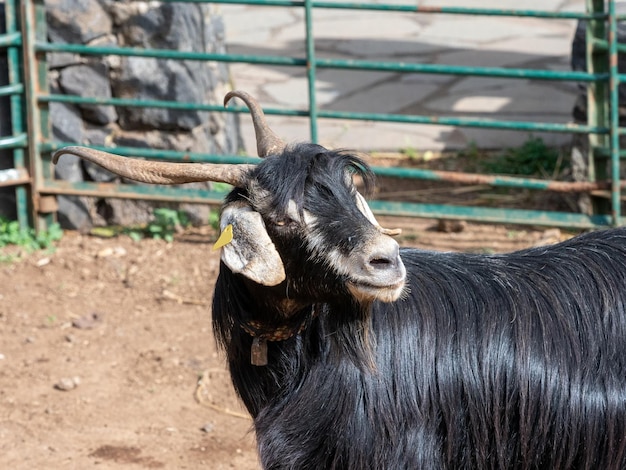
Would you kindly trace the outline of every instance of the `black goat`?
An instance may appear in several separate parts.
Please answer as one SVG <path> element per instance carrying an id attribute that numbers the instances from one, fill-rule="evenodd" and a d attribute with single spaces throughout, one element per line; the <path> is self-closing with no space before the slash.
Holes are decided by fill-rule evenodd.
<path id="1" fill-rule="evenodd" d="M 223 239 L 222 264 L 214 295 L 213 315 L 215 336 L 226 351 L 233 382 L 254 420 L 261 462 L 267 469 L 625 469 L 626 464 L 626 228 L 590 233 L 554 246 L 501 255 L 439 253 L 399 248 L 375 220 L 351 181 L 354 173 L 371 183 L 368 167 L 356 157 L 309 144 L 286 148 L 265 125 L 259 106 L 248 95 L 240 92 L 227 94 L 245 99 L 253 114 L 260 156 L 268 156 L 259 166 L 172 165 L 137 162 L 75 147 L 59 151 L 92 160 L 123 176 L 147 182 L 168 183 L 203 180 L 228 181 L 237 186 L 224 203 L 221 227 L 234 238 Z"/>

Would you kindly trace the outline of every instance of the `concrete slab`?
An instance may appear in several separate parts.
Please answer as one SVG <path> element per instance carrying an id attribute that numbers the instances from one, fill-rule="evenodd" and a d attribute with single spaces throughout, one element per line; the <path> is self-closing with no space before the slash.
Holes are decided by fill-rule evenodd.
<path id="1" fill-rule="evenodd" d="M 409 82 L 403 82 L 398 79 L 382 81 L 367 87 L 352 91 L 343 98 L 339 97 L 326 107 L 330 109 L 353 112 L 389 113 L 400 114 L 406 107 L 424 100 L 430 96 L 438 90 L 438 86 L 434 83 L 430 84 L 423 83 L 418 86 Z"/>
<path id="2" fill-rule="evenodd" d="M 436 112 L 453 111 L 476 114 L 485 116 L 496 111 L 506 119 L 512 116 L 518 116 L 522 119 L 542 121 L 566 122 L 570 120 L 572 106 L 571 93 L 553 86 L 548 82 L 543 82 L 524 80 L 513 80 L 481 79 L 477 77 L 471 77 L 450 88 L 446 96 L 429 102 L 426 106 Z M 503 103 L 500 108 L 493 108 L 495 102 Z"/>
<path id="3" fill-rule="evenodd" d="M 316 52 L 319 57 L 493 67 L 523 67 L 554 70 L 569 70 L 569 56 L 575 21 L 527 18 L 481 17 L 462 15 L 414 14 L 316 9 L 314 13 L 314 29 L 316 36 Z M 573 83 L 521 80 L 510 80 L 430 74 L 343 71 L 319 68 L 317 72 L 317 101 L 319 107 L 341 111 L 411 113 L 441 116 L 481 116 L 511 120 L 569 122 L 578 87 Z M 509 147 L 522 144 L 529 137 L 527 132 L 505 131 L 441 126 L 330 120 L 319 120 L 319 142 L 334 147 L 348 147 L 360 150 L 396 150 L 403 148 L 426 150 L 459 149 L 472 143 L 487 148 Z M 264 54 L 304 57 L 304 10 L 300 8 L 280 8 L 256 6 L 222 5 L 229 51 L 250 54 Z M 308 105 L 307 75 L 304 67 L 276 67 L 245 64 L 231 64 L 233 86 L 246 90 L 259 98 L 263 106 L 305 109 Z M 286 140 L 308 140 L 310 136 L 308 119 L 272 116 L 271 123 Z M 585 0 L 521 0 L 510 6 L 519 9 L 536 9 L 558 11 L 584 11 Z M 476 0 L 420 0 L 419 5 L 477 7 Z M 571 140 L 570 134 L 551 134 L 539 134 L 550 143 L 561 144 Z M 242 116 L 245 143 L 254 152 L 254 135 Z M 479 8 L 503 8 L 502 0 L 481 0 Z M 414 4 L 404 0 L 393 0 L 398 4 Z M 384 0 L 366 0 L 370 4 Z"/>
<path id="4" fill-rule="evenodd" d="M 314 15 L 313 27 L 316 38 L 327 38 L 356 40 L 377 38 L 383 40 L 387 40 L 395 38 L 416 38 L 422 28 L 414 19 L 414 15 L 382 12 L 364 12 L 358 13 L 347 11 L 337 11 L 332 17 L 319 17 L 316 11 Z"/>
<path id="5" fill-rule="evenodd" d="M 520 0 L 514 3 L 503 4 L 502 0 L 482 0 L 478 2 L 475 0 L 421 0 L 420 5 L 428 6 L 449 7 L 482 8 L 500 9 L 503 8 L 534 10 L 559 11 L 562 7 L 564 2 L 561 0 Z M 580 12 L 584 10 L 584 1 L 572 1 L 567 2 L 572 7 L 581 8 Z"/>
<path id="6" fill-rule="evenodd" d="M 467 48 L 494 43 L 516 37 L 529 38 L 546 34 L 546 23 L 526 20 L 525 22 L 507 21 L 501 18 L 489 17 L 448 16 L 438 15 L 440 19 L 423 29 L 418 38 L 419 41 Z"/>

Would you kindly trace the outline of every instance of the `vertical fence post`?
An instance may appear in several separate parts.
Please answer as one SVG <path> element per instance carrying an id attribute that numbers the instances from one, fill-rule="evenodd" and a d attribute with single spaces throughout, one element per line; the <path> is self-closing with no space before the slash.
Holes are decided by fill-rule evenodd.
<path id="1" fill-rule="evenodd" d="M 594 74 L 609 73 L 609 67 L 606 53 L 597 47 L 597 40 L 602 40 L 606 38 L 606 23 L 605 18 L 589 20 L 586 30 L 586 55 L 587 71 Z M 608 91 L 606 81 L 596 81 L 589 83 L 587 91 L 587 118 L 589 126 L 608 128 L 609 124 L 607 104 Z M 606 163 L 603 157 L 597 157 L 599 148 L 609 148 L 609 139 L 604 135 L 590 133 L 588 137 L 589 141 L 588 163 L 589 167 L 589 177 L 592 182 L 607 179 Z M 604 13 L 604 0 L 586 0 L 586 9 L 588 13 Z M 593 198 L 593 210 L 595 214 L 607 212 L 609 208 L 605 200 L 598 198 Z"/>
<path id="2" fill-rule="evenodd" d="M 2 94 L 0 97 L 0 137 L 12 135 L 11 122 L 11 96 Z M 15 189 L 10 187 L 0 188 L 0 213 L 13 220 L 16 216 L 15 205 Z M 0 88 L 5 87 L 11 84 L 9 77 L 9 58 L 8 49 L 0 48 Z M 12 149 L 6 149 L 0 148 L 0 170 L 6 170 L 14 167 Z M 7 30 L 6 26 L 7 20 L 5 12 L 6 7 L 4 2 L 0 2 L 0 35 L 6 34 Z"/>
<path id="3" fill-rule="evenodd" d="M 15 188 L 15 199 L 17 220 L 23 229 L 33 224 L 30 211 L 31 203 L 30 188 L 25 185 L 20 185 Z M 21 56 L 21 52 L 19 47 L 15 46 L 9 46 L 7 50 L 8 68 L 8 80 L 9 84 L 13 85 L 21 83 L 24 84 L 27 80 L 25 73 L 22 77 Z M 13 137 L 23 133 L 25 125 L 24 104 L 22 97 L 18 94 L 12 94 L 10 98 L 10 118 Z M 19 22 L 19 13 L 17 9 L 15 0 L 7 0 L 5 3 L 6 25 L 7 33 L 17 33 L 19 30 L 18 26 Z M 24 149 L 16 147 L 12 149 L 14 169 L 22 170 L 27 167 Z"/>
<path id="4" fill-rule="evenodd" d="M 27 150 L 29 169 L 32 183 L 31 187 L 32 217 L 34 228 L 38 230 L 45 229 L 54 219 L 53 204 L 47 207 L 44 214 L 40 190 L 44 184 L 44 170 L 40 150 L 42 143 L 49 138 L 47 112 L 42 113 L 38 102 L 39 94 L 47 92 L 47 64 L 45 58 L 45 53 L 37 52 L 36 47 L 37 41 L 46 42 L 46 14 L 44 0 L 23 0 L 21 20 L 23 38 L 23 57 L 25 81 L 25 90 L 27 113 L 27 122 L 28 144 Z"/>
<path id="5" fill-rule="evenodd" d="M 305 17 L 306 39 L 307 74 L 309 105 L 310 133 L 312 143 L 318 143 L 317 111 L 316 88 L 316 66 L 315 43 L 313 28 L 313 9 L 312 0 L 305 0 Z"/>
<path id="6" fill-rule="evenodd" d="M 620 173 L 619 99 L 619 85 L 620 83 L 618 67 L 618 38 L 616 10 L 615 0 L 610 0 L 608 4 L 609 22 L 608 42 L 609 46 L 610 80 L 609 84 L 610 96 L 610 137 L 611 175 L 612 184 L 611 193 L 611 203 L 613 223 L 616 226 L 620 225 L 621 217 L 621 196 Z"/>

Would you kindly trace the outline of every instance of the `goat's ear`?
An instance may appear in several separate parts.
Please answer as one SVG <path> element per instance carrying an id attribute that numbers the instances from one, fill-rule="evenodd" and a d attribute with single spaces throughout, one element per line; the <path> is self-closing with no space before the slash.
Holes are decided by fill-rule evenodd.
<path id="1" fill-rule="evenodd" d="M 228 205 L 223 209 L 220 221 L 221 230 L 224 231 L 228 225 L 232 226 L 232 240 L 222 246 L 221 259 L 232 272 L 240 274 L 257 283 L 267 286 L 274 286 L 280 284 L 286 277 L 282 260 L 267 232 L 265 225 L 260 214 L 243 202 L 236 202 Z"/>
<path id="2" fill-rule="evenodd" d="M 380 226 L 364 197 L 357 191 L 355 194 L 356 204 L 359 209 L 366 217 L 381 233 L 392 236 L 399 235 L 402 230 L 398 228 L 399 229 L 386 229 Z"/>

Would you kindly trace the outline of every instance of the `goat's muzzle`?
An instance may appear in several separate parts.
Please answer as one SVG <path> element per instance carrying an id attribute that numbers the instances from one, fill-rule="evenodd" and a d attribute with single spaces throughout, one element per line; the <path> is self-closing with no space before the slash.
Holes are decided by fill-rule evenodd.
<path id="1" fill-rule="evenodd" d="M 404 291 L 406 282 L 406 270 L 399 253 L 399 247 L 396 241 L 385 235 L 377 236 L 374 242 L 368 244 L 365 249 L 353 255 L 351 273 L 347 284 L 350 291 L 357 301 L 362 302 L 377 300 L 385 302 L 392 302 L 398 299 Z"/>

